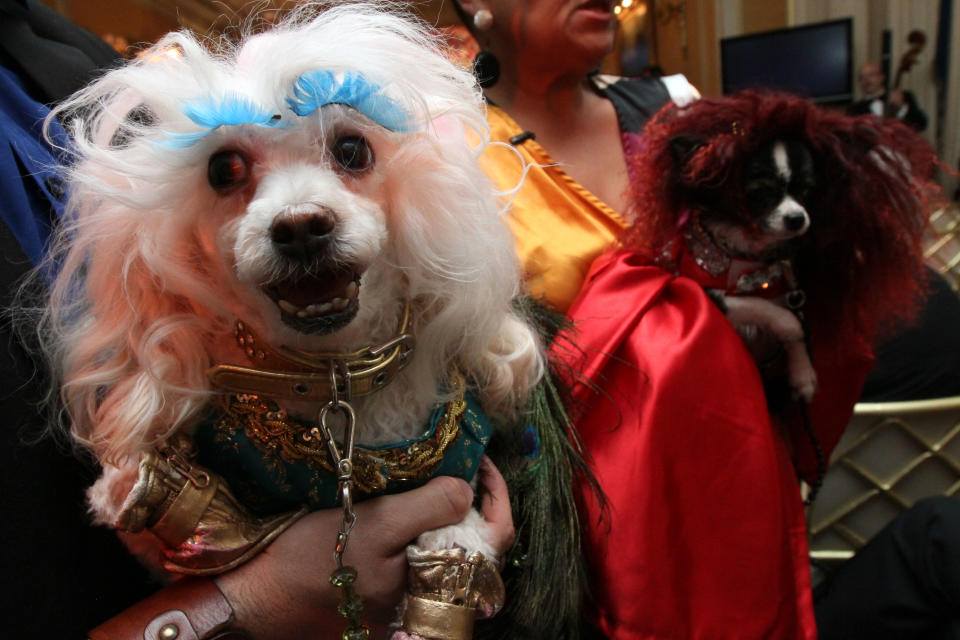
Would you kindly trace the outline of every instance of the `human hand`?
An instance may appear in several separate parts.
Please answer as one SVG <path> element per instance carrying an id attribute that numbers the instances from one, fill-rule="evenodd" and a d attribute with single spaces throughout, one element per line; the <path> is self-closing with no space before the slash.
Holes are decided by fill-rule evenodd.
<path id="1" fill-rule="evenodd" d="M 348 621 L 335 612 L 341 592 L 329 583 L 328 578 L 335 566 L 333 550 L 342 513 L 340 509 L 328 509 L 309 514 L 296 523 L 249 563 L 215 578 L 218 586 L 234 608 L 237 628 L 247 631 L 254 640 L 339 639 Z M 423 532 L 459 522 L 467 515 L 474 493 L 464 481 L 450 477 L 437 477 L 422 487 L 399 494 L 375 498 L 355 505 L 357 520 L 343 562 L 357 568 L 356 592 L 364 601 L 363 621 L 374 627 L 374 637 L 385 637 L 385 625 L 394 619 L 405 589 L 407 572 L 405 547 Z M 491 492 L 498 504 L 491 507 L 494 520 L 502 523 L 497 530 L 503 532 L 501 505 L 509 506 L 505 484 Z"/>
<path id="2" fill-rule="evenodd" d="M 895 89 L 890 91 L 888 97 L 888 101 L 891 107 L 898 109 L 905 105 L 905 99 L 903 91 L 900 89 Z"/>
<path id="3" fill-rule="evenodd" d="M 506 483 L 499 471 L 488 456 L 484 456 L 478 468 L 479 476 L 478 480 L 481 493 L 480 510 L 489 527 L 489 531 L 493 537 L 491 543 L 494 548 L 498 550 L 500 557 L 510 549 L 514 542 L 515 532 L 509 496 Z"/>
<path id="4" fill-rule="evenodd" d="M 512 545 L 514 537 L 514 529 L 507 486 L 503 478 L 492 462 L 485 455 L 481 460 L 475 480 L 481 498 L 476 509 L 470 512 L 460 521 L 452 525 L 432 529 L 417 538 L 415 545 L 417 552 L 462 548 L 468 556 L 475 552 L 479 552 L 496 565 Z"/>

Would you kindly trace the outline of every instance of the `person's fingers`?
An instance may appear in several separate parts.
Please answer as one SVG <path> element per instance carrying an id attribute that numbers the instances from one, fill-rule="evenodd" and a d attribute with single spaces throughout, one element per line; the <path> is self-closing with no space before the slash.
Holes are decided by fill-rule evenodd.
<path id="1" fill-rule="evenodd" d="M 473 500 L 473 491 L 467 483 L 461 479 L 448 476 L 440 476 L 433 479 L 424 486 L 393 495 L 384 496 L 360 503 L 357 508 L 359 519 L 357 527 L 363 526 L 363 522 L 389 524 L 384 527 L 378 527 L 383 545 L 401 549 L 423 532 L 461 522 L 469 511 Z"/>
<path id="2" fill-rule="evenodd" d="M 513 542 L 515 534 L 508 491 L 506 483 L 499 471 L 490 459 L 484 456 L 479 467 L 479 481 L 482 488 L 481 511 L 495 537 L 493 544 L 502 554 L 507 551 Z"/>

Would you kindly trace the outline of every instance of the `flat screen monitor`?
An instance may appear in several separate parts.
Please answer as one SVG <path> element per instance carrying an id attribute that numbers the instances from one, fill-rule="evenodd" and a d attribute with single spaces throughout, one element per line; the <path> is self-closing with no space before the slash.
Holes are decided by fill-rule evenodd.
<path id="1" fill-rule="evenodd" d="M 852 18 L 837 20 L 766 32 L 721 39 L 721 68 L 723 91 L 726 95 L 744 89 L 779 90 L 800 95 L 820 103 L 838 103 L 852 100 L 853 83 L 852 60 Z"/>

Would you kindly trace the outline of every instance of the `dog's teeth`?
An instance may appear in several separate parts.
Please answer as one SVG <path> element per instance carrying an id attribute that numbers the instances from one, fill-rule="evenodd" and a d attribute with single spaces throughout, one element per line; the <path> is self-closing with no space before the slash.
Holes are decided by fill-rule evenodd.
<path id="1" fill-rule="evenodd" d="M 280 308 L 284 311 L 290 314 L 298 314 L 299 311 L 301 311 L 299 307 L 297 307 L 291 303 L 284 299 L 280 299 L 277 303 Z"/>
<path id="2" fill-rule="evenodd" d="M 356 282 L 350 282 L 347 286 L 345 290 L 345 295 L 351 299 L 357 297 L 359 287 Z"/>
<path id="3" fill-rule="evenodd" d="M 350 303 L 350 298 L 342 298 L 338 297 L 326 302 L 310 304 L 302 308 L 295 305 L 286 300 L 282 299 L 277 301 L 278 306 L 287 313 L 302 318 L 316 317 L 334 311 L 340 311 L 346 308 Z M 355 298 L 358 288 L 353 282 L 347 289 L 347 294 Z"/>

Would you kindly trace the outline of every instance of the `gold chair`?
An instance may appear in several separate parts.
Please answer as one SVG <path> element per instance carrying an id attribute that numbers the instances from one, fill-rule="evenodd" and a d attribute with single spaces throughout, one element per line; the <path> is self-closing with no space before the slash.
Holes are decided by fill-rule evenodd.
<path id="1" fill-rule="evenodd" d="M 933 212 L 924 238 L 924 257 L 929 265 L 947 278 L 954 290 L 960 290 L 960 228 L 960 206 L 956 203 L 952 203 Z"/>
<path id="2" fill-rule="evenodd" d="M 960 497 L 960 395 L 946 398 L 918 401 L 856 404 L 851 422 L 833 453 L 819 496 L 808 512 L 808 526 L 811 559 L 830 564 L 848 559 L 887 524 L 921 498 L 937 494 Z"/>

